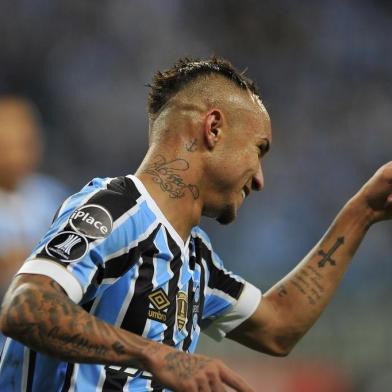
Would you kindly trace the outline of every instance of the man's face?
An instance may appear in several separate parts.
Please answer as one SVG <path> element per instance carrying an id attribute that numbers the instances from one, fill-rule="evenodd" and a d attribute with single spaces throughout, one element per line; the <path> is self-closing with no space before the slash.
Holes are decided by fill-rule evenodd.
<path id="1" fill-rule="evenodd" d="M 238 110 L 227 125 L 227 129 L 223 130 L 221 142 L 216 152 L 217 158 L 211 171 L 212 181 L 210 192 L 211 199 L 204 211 L 204 215 L 216 218 L 222 224 L 228 224 L 236 218 L 238 209 L 252 190 L 262 191 L 264 183 L 261 160 L 268 150 L 271 143 L 271 126 L 269 117 L 267 112 L 260 102 L 255 101 L 249 109 Z"/>

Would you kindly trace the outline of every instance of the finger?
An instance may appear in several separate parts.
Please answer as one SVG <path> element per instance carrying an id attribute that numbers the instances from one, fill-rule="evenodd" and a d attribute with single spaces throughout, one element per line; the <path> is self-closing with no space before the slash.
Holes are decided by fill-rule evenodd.
<path id="1" fill-rule="evenodd" d="M 240 392 L 255 392 L 255 391 L 245 380 L 230 369 L 226 367 L 225 367 L 221 369 L 221 373 L 220 373 L 222 381 L 227 385 L 234 389 L 235 391 Z"/>
<path id="2" fill-rule="evenodd" d="M 210 384 L 207 378 L 205 376 L 198 379 L 197 378 L 198 391 L 201 392 L 212 392 L 212 390 L 210 386 Z"/>
<path id="3" fill-rule="evenodd" d="M 191 382 L 186 385 L 183 386 L 183 388 L 176 390 L 178 389 L 174 389 L 174 391 L 185 392 L 199 392 L 199 389 L 196 383 L 197 382 Z"/>
<path id="4" fill-rule="evenodd" d="M 213 374 L 210 379 L 210 383 L 211 389 L 212 392 L 226 392 L 226 390 L 223 385 L 222 382 L 222 381 L 217 374 Z"/>

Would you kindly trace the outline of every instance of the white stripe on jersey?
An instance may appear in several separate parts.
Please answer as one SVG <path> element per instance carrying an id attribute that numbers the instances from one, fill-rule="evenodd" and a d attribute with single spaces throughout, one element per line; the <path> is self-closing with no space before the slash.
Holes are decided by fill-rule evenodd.
<path id="1" fill-rule="evenodd" d="M 106 373 L 105 366 L 101 366 L 99 378 L 95 391 L 98 392 L 102 392 L 102 388 L 106 378 Z"/>
<path id="2" fill-rule="evenodd" d="M 27 387 L 27 385 L 29 366 L 30 350 L 28 347 L 24 347 L 23 354 L 23 365 L 22 370 L 21 387 L 21 391 L 25 391 Z"/>
<path id="3" fill-rule="evenodd" d="M 136 282 L 139 276 L 139 268 L 143 261 L 140 257 L 137 262 L 136 269 L 128 290 L 128 292 L 125 298 L 121 307 L 121 309 L 117 317 L 114 325 L 117 326 L 121 325 L 122 322 L 128 309 L 130 303 L 134 295 L 135 287 Z"/>
<path id="4" fill-rule="evenodd" d="M 0 365 L 0 373 L 2 369 L 2 366 L 3 368 L 5 358 L 10 344 L 11 344 L 12 340 L 11 338 L 7 338 L 3 347 L 1 358 Z"/>
<path id="5" fill-rule="evenodd" d="M 131 249 L 137 246 L 137 244 L 148 238 L 148 237 L 156 228 L 160 223 L 158 220 L 155 220 L 147 227 L 146 231 L 134 240 L 128 244 L 127 245 L 127 246 L 122 248 L 111 254 L 105 256 L 104 261 L 104 262 L 108 261 L 108 260 L 122 255 L 126 253 Z"/>
<path id="6" fill-rule="evenodd" d="M 186 247 L 189 242 L 189 237 L 185 243 L 183 240 L 163 213 L 149 193 L 140 179 L 133 175 L 126 176 L 131 179 L 134 183 L 137 188 L 146 201 L 149 208 L 158 218 L 164 225 L 170 234 L 182 251 Z"/>
<path id="7" fill-rule="evenodd" d="M 70 386 L 67 392 L 75 392 L 75 388 L 77 376 L 79 369 L 80 364 L 76 363 L 75 362 L 73 370 L 73 374 L 71 380 Z"/>

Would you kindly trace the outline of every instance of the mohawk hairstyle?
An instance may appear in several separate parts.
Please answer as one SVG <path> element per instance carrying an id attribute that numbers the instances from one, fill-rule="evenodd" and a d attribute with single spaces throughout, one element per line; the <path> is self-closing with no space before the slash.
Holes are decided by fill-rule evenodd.
<path id="1" fill-rule="evenodd" d="M 177 60 L 173 67 L 164 71 L 157 71 L 153 78 L 153 83 L 146 85 L 151 88 L 148 99 L 148 111 L 149 115 L 156 115 L 170 99 L 173 96 L 190 82 L 201 76 L 215 74 L 221 75 L 235 83 L 239 87 L 244 90 L 249 90 L 259 97 L 259 93 L 255 83 L 245 75 L 246 70 L 240 72 L 227 60 L 223 58 L 214 56 L 205 60 L 185 57 Z"/>

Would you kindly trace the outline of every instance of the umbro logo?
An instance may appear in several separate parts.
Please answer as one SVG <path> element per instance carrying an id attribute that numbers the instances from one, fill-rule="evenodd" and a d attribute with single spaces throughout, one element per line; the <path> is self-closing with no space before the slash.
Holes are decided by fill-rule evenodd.
<path id="1" fill-rule="evenodd" d="M 150 300 L 152 305 L 158 310 L 163 310 L 169 307 L 170 303 L 170 302 L 164 290 L 160 288 L 153 292 L 148 296 Z"/>
<path id="2" fill-rule="evenodd" d="M 150 301 L 150 306 L 148 310 L 148 318 L 161 322 L 166 322 L 167 317 L 165 312 L 170 305 L 170 301 L 167 296 L 166 292 L 161 288 L 160 288 L 150 293 L 148 297 Z"/>

